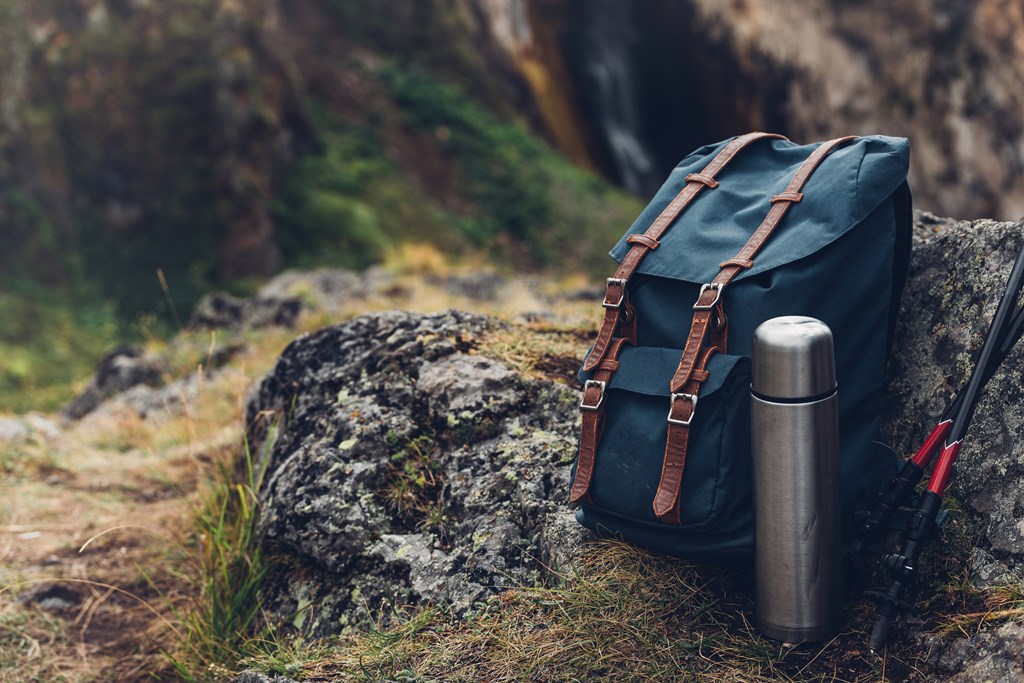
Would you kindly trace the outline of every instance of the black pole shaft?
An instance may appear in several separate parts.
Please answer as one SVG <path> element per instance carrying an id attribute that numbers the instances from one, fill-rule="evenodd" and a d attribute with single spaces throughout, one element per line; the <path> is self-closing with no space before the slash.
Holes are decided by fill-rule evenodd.
<path id="1" fill-rule="evenodd" d="M 962 440 L 975 410 L 979 392 L 986 378 L 987 371 L 1002 344 L 1010 319 L 1010 313 L 1016 305 L 1016 300 L 1024 283 L 1024 244 L 1019 251 L 1007 282 L 1006 288 L 1000 300 L 977 363 L 962 398 L 962 407 L 958 412 L 946 444 L 951 444 Z"/>

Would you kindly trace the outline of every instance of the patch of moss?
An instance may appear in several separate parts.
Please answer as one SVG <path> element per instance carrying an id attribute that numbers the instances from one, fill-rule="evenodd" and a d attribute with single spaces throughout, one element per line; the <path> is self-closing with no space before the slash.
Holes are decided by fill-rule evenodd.
<path id="1" fill-rule="evenodd" d="M 83 303 L 60 290 L 43 287 L 30 281 L 5 280 L 0 283 L 0 379 L 0 411 L 26 412 L 33 409 L 55 409 L 73 397 L 76 383 L 91 375 L 96 359 L 116 344 L 121 333 L 112 305 Z"/>

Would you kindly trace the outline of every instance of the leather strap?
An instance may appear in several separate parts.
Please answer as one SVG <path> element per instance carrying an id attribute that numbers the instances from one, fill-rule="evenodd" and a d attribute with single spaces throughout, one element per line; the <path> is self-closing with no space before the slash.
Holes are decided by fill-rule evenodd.
<path id="1" fill-rule="evenodd" d="M 698 351 L 703 342 L 708 323 L 715 314 L 723 316 L 721 295 L 726 286 L 742 271 L 752 266 L 754 257 L 767 241 L 798 196 L 802 198 L 800 191 L 810 176 L 826 156 L 838 146 L 857 137 L 847 136 L 825 142 L 815 149 L 799 168 L 784 192 L 773 197 L 771 209 L 760 225 L 737 255 L 724 263 L 722 268 L 711 284 L 704 286 L 695 306 L 695 314 L 685 351 L 670 386 L 673 391 L 680 391 L 692 372 Z"/>
<path id="2" fill-rule="evenodd" d="M 764 220 L 737 255 L 721 264 L 721 270 L 712 282 L 703 286 L 694 307 L 695 311 L 693 321 L 679 365 L 670 383 L 672 395 L 696 396 L 711 353 L 704 352 L 706 338 L 716 319 L 719 327 L 727 327 L 721 296 L 724 289 L 737 274 L 753 265 L 753 259 L 780 223 L 792 204 L 802 200 L 801 190 L 809 177 L 827 155 L 840 145 L 857 137 L 848 136 L 828 141 L 818 146 L 801 165 L 784 192 L 772 197 L 770 210 Z M 679 495 L 688 442 L 689 424 L 679 424 L 691 420 L 697 402 L 692 401 L 690 415 L 673 424 L 671 412 L 661 479 L 653 505 L 655 515 L 664 523 L 679 524 Z M 725 346 L 712 342 L 712 348 L 725 352 Z M 673 412 L 677 411 L 678 400 L 673 400 Z M 724 330 L 718 333 L 724 336 Z"/>
<path id="3" fill-rule="evenodd" d="M 605 310 L 604 318 L 593 347 L 583 367 L 585 371 L 594 370 L 606 354 L 622 317 L 622 308 L 626 301 L 626 285 L 647 253 L 656 246 L 658 241 L 681 213 L 705 187 L 714 188 L 719 184 L 714 178 L 732 159 L 738 152 L 751 143 L 764 138 L 787 139 L 777 134 L 757 132 L 737 137 L 722 149 L 700 173 L 687 175 L 687 183 L 643 234 L 651 243 L 637 239 L 627 239 L 633 246 L 626 254 L 613 277 L 608 279 L 605 299 L 603 303 Z"/>
<path id="4" fill-rule="evenodd" d="M 695 371 L 684 392 L 671 394 L 667 433 L 666 449 L 659 486 L 654 499 L 655 512 L 664 511 L 658 515 L 660 521 L 671 524 L 680 524 L 680 507 L 678 503 L 679 491 L 688 448 L 689 423 L 695 414 L 700 385 L 709 377 L 706 371 Z M 706 366 L 712 353 L 725 350 L 715 346 L 708 346 L 702 352 L 701 365 Z"/>
<path id="5" fill-rule="evenodd" d="M 633 343 L 633 339 L 623 338 L 615 338 L 611 344 L 606 358 L 599 363 L 592 379 L 585 384 L 580 406 L 581 412 L 581 424 L 580 447 L 575 476 L 570 492 L 570 503 L 575 504 L 581 502 L 591 503 L 589 488 L 593 473 L 597 447 L 600 441 L 604 425 L 605 398 L 607 386 L 614 372 L 618 367 L 618 357 L 624 345 Z"/>

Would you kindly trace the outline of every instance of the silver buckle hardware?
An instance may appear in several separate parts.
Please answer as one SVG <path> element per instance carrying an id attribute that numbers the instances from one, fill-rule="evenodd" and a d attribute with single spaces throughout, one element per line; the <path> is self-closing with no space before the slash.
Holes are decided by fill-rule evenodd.
<path id="1" fill-rule="evenodd" d="M 699 311 L 702 310 L 711 310 L 719 303 L 723 287 L 722 283 L 710 283 L 708 284 L 702 284 L 697 300 L 693 306 L 693 310 Z M 708 289 L 712 289 L 716 292 L 714 300 L 710 304 L 702 305 L 700 302 L 702 296 Z"/>
<path id="2" fill-rule="evenodd" d="M 696 394 L 680 393 L 672 393 L 670 397 L 670 408 L 667 420 L 669 423 L 682 426 L 689 426 L 695 414 L 698 398 Z M 677 399 L 684 399 L 690 401 L 692 405 L 690 417 L 685 420 L 680 420 L 672 418 L 672 413 Z"/>
<path id="3" fill-rule="evenodd" d="M 597 411 L 603 403 L 605 397 L 606 381 L 586 380 L 583 391 L 579 407 L 581 411 Z M 600 391 L 598 401 L 592 405 L 586 404 L 586 391 L 592 387 L 597 387 Z"/>
<path id="4" fill-rule="evenodd" d="M 602 306 L 607 309 L 616 309 L 620 308 L 626 296 L 626 284 L 627 280 L 622 278 L 607 278 L 606 283 L 606 291 Z M 609 301 L 612 287 L 616 285 L 622 290 L 618 301 L 613 302 Z"/>

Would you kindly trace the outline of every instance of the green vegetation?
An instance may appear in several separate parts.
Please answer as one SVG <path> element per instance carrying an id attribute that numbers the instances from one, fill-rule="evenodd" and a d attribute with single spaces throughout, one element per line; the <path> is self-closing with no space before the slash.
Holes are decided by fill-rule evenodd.
<path id="1" fill-rule="evenodd" d="M 292 166 L 275 207 L 279 242 L 289 262 L 305 265 L 328 262 L 359 268 L 380 261 L 386 252 L 402 241 L 429 241 L 448 252 L 464 253 L 483 250 L 498 262 L 532 270 L 553 267 L 568 271 L 596 273 L 607 269 L 607 249 L 639 210 L 639 202 L 574 166 L 520 124 L 503 120 L 474 101 L 460 88 L 414 67 L 402 67 L 393 62 L 362 75 L 386 91 L 386 105 L 357 123 L 337 116 L 316 100 L 309 105 L 320 145 L 319 152 L 303 157 Z M 397 161 L 385 152 L 390 147 L 399 149 Z"/>
<path id="2" fill-rule="evenodd" d="M 401 448 L 396 440 L 392 446 L 397 449 L 391 456 L 385 486 L 380 493 L 399 518 L 413 528 L 433 530 L 442 533 L 445 516 L 444 502 L 441 498 L 444 482 L 438 463 L 432 456 L 437 446 L 431 437 L 423 435 L 408 440 Z"/>
<path id="3" fill-rule="evenodd" d="M 204 680 L 210 671 L 232 671 L 239 661 L 250 656 L 277 656 L 283 646 L 275 637 L 274 627 L 263 622 L 260 595 L 261 584 L 270 566 L 270 560 L 262 549 L 257 533 L 259 519 L 257 494 L 262 483 L 261 463 L 267 462 L 268 452 L 254 458 L 246 447 L 243 472 L 237 477 L 228 465 L 222 462 L 220 473 L 196 516 L 198 546 L 190 557 L 195 566 L 187 568 L 188 574 L 197 583 L 194 602 L 176 611 L 177 620 L 182 623 L 183 641 L 171 662 L 177 673 L 186 681 Z"/>
<path id="4" fill-rule="evenodd" d="M 358 269 L 380 262 L 405 242 L 429 243 L 451 258 L 486 256 L 504 268 L 604 274 L 608 246 L 638 212 L 639 202 L 575 167 L 527 128 L 495 81 L 465 28 L 458 4 L 449 0 L 367 6 L 344 2 L 325 3 L 319 10 L 330 25 L 331 58 L 302 52 L 296 43 L 312 38 L 303 29 L 269 29 L 260 2 L 236 11 L 207 0 L 154 4 L 90 15 L 67 3 L 47 4 L 49 38 L 31 42 L 33 11 L 24 0 L 0 0 L 0 80 L 5 116 L 0 132 L 0 410 L 53 409 L 66 401 L 102 353 L 119 342 L 175 332 L 201 294 L 213 288 L 249 293 L 272 267 L 329 265 Z"/>
<path id="5" fill-rule="evenodd" d="M 95 300 L 83 301 L 83 297 L 70 295 L 57 288 L 48 289 L 30 281 L 8 281 L 0 284 L 0 403 L 0 409 L 21 412 L 56 409 L 71 397 L 75 382 L 90 374 L 97 359 L 117 344 L 121 336 L 112 306 Z"/>

